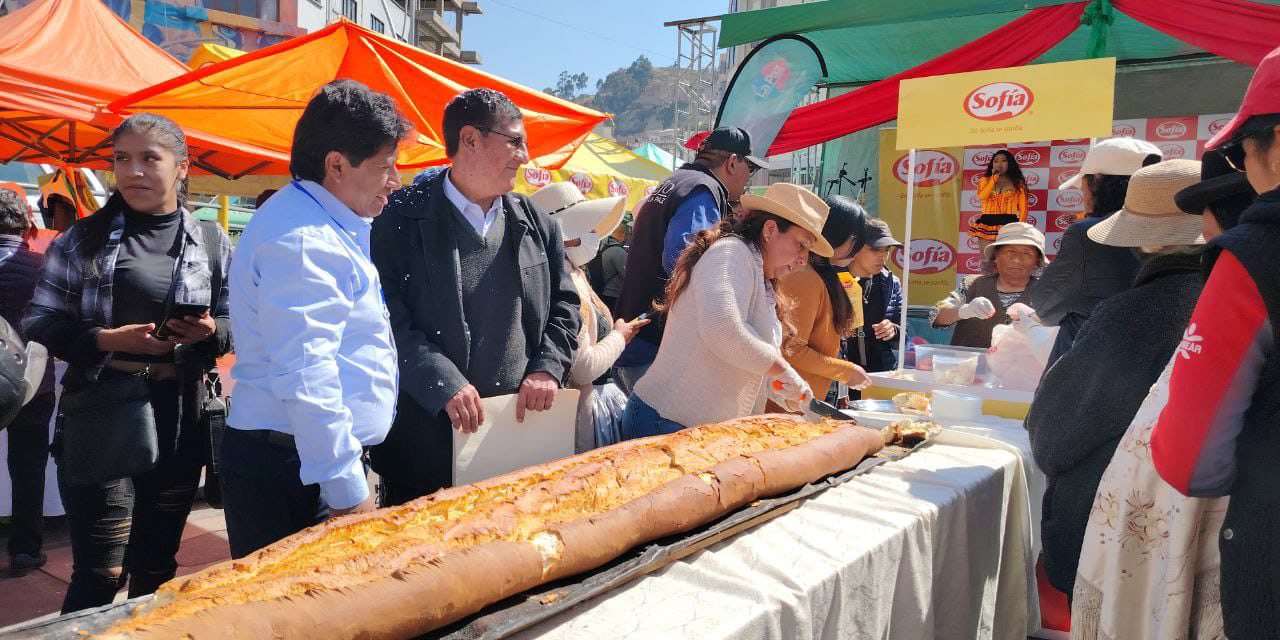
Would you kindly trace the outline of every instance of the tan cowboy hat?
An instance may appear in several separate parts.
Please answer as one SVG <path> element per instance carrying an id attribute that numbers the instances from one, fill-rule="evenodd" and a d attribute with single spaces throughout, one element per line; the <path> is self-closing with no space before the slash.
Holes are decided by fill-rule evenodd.
<path id="1" fill-rule="evenodd" d="M 834 254 L 834 250 L 821 233 L 829 212 L 829 206 L 816 194 L 798 185 L 787 183 L 776 183 L 769 186 L 764 195 L 744 194 L 740 201 L 744 209 L 762 211 L 776 215 L 810 232 L 816 239 L 810 250 L 816 255 L 829 258 Z"/>
<path id="2" fill-rule="evenodd" d="M 1205 241 L 1201 232 L 1201 217 L 1187 214 L 1180 210 L 1174 198 L 1178 192 L 1199 182 L 1202 162 L 1175 158 L 1140 169 L 1131 176 L 1123 208 L 1088 230 L 1088 238 L 1101 244 L 1120 247 L 1163 246 L 1203 244 Z"/>
<path id="3" fill-rule="evenodd" d="M 560 224 L 565 240 L 580 238 L 593 231 L 603 238 L 611 234 L 621 221 L 625 210 L 625 197 L 621 196 L 588 200 L 572 182 L 554 182 L 539 189 L 529 196 L 534 205 L 551 216 Z"/>
<path id="4" fill-rule="evenodd" d="M 1045 236 L 1039 229 L 1032 225 L 1020 222 L 1006 224 L 1000 228 L 996 240 L 983 249 L 984 258 L 989 261 L 994 260 L 994 255 L 997 247 L 1011 245 L 1030 246 L 1037 249 L 1039 253 L 1038 264 L 1042 267 L 1048 264 L 1045 254 Z"/>

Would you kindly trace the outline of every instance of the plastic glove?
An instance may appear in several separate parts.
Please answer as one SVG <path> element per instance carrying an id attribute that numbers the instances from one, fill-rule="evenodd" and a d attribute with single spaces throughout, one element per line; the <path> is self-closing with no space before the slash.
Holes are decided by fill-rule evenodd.
<path id="1" fill-rule="evenodd" d="M 1023 320 L 1027 320 L 1035 324 L 1040 324 L 1039 319 L 1034 309 L 1023 303 L 1015 303 L 1008 308 L 1006 312 L 1015 324 Z"/>
<path id="2" fill-rule="evenodd" d="M 788 366 L 783 372 L 769 382 L 768 387 L 768 398 L 789 411 L 799 411 L 806 407 L 813 394 L 809 386 L 794 369 Z"/>
<path id="3" fill-rule="evenodd" d="M 993 317 L 996 313 L 996 309 L 993 303 L 988 299 L 984 297 L 979 297 L 958 308 L 958 314 L 960 319 L 988 319 Z"/>

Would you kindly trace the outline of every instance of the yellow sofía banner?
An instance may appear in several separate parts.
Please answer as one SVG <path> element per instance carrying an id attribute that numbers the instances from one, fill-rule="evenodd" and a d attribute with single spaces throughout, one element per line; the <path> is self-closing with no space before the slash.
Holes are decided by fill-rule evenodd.
<path id="1" fill-rule="evenodd" d="M 899 92 L 897 149 L 993 144 L 1020 141 L 1106 137 L 1111 136 L 1116 58 L 1096 59 L 999 69 L 902 80 Z"/>
<path id="2" fill-rule="evenodd" d="M 530 194 L 549 183 L 565 181 L 574 183 L 587 199 L 626 196 L 627 211 L 634 211 L 642 199 L 651 194 L 659 183 L 654 181 L 618 177 L 609 175 L 563 170 L 550 170 L 532 167 L 526 167 L 517 172 L 516 193 Z"/>
<path id="3" fill-rule="evenodd" d="M 910 242 L 911 276 L 909 287 L 909 305 L 931 305 L 945 298 L 956 286 L 958 252 L 956 247 L 960 210 L 962 147 L 916 150 L 915 184 L 912 238 Z M 905 214 L 910 152 L 896 150 L 896 130 L 886 129 L 881 131 L 879 162 L 879 217 L 889 225 L 895 237 L 905 243 Z M 887 266 L 900 277 L 902 273 L 902 249 L 893 249 Z"/>

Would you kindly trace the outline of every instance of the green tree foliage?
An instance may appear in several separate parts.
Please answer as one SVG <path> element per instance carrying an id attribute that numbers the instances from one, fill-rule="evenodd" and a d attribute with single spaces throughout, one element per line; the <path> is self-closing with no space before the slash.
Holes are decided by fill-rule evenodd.
<path id="1" fill-rule="evenodd" d="M 652 75 L 653 65 L 645 56 L 641 55 L 629 67 L 611 72 L 598 86 L 596 101 L 597 108 L 614 113 L 619 113 L 627 109 L 644 91 Z"/>
<path id="2" fill-rule="evenodd" d="M 545 88 L 544 92 L 567 100 L 571 100 L 581 93 L 588 83 L 588 76 L 584 73 L 571 74 L 567 71 L 562 71 L 559 75 L 555 88 Z"/>

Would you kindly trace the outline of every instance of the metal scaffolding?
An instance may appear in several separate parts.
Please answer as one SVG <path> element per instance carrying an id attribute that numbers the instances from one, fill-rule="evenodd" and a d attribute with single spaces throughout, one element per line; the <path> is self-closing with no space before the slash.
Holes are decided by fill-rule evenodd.
<path id="1" fill-rule="evenodd" d="M 683 147 L 684 141 L 694 134 L 711 128 L 714 123 L 720 88 L 719 67 L 717 63 L 716 38 L 719 30 L 711 23 L 719 21 L 720 16 L 665 22 L 664 26 L 677 28 L 678 33 L 676 65 L 678 69 L 676 97 L 671 151 L 677 158 L 686 161 L 692 158 L 693 152 Z"/>

